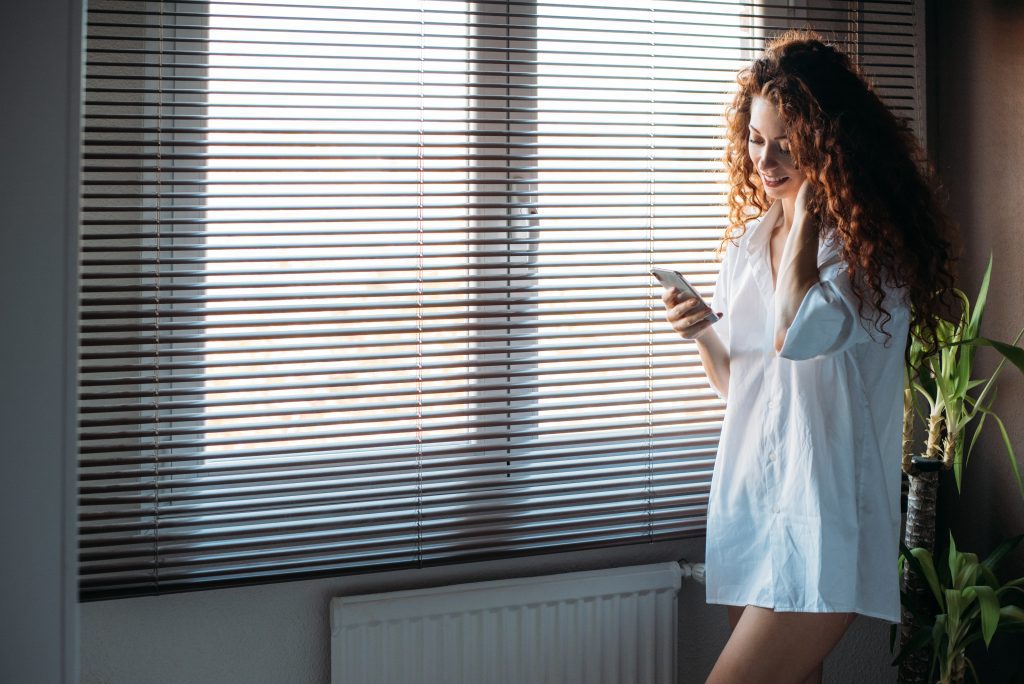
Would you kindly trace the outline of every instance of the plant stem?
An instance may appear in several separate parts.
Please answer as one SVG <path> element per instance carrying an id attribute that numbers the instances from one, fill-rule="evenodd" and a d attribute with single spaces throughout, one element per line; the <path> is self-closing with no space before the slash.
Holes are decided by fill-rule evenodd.
<path id="1" fill-rule="evenodd" d="M 903 440 L 902 463 L 902 471 L 908 475 L 911 471 L 911 456 L 913 445 L 913 422 L 914 418 L 913 403 L 913 391 L 909 386 L 904 392 Z"/>
<path id="2" fill-rule="evenodd" d="M 943 467 L 948 470 L 952 467 L 959 435 L 956 431 L 956 426 L 953 424 L 953 429 L 948 430 L 943 442 Z"/>
<path id="3" fill-rule="evenodd" d="M 925 455 L 928 459 L 938 459 L 941 455 L 941 437 L 944 425 L 944 416 L 940 409 L 939 412 L 933 412 L 929 418 L 929 424 Z"/>
<path id="4" fill-rule="evenodd" d="M 951 666 L 949 674 L 949 684 L 965 684 L 966 678 L 966 657 L 964 652 L 962 651 L 952 656 Z"/>

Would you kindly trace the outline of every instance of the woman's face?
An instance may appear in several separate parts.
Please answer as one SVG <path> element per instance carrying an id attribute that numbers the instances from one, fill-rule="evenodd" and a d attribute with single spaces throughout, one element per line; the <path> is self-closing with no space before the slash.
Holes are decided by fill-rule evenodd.
<path id="1" fill-rule="evenodd" d="M 748 153 L 753 165 L 760 176 L 767 196 L 773 199 L 795 199 L 803 179 L 791 157 L 787 132 L 773 104 L 763 97 L 755 96 L 752 100 L 749 126 Z"/>

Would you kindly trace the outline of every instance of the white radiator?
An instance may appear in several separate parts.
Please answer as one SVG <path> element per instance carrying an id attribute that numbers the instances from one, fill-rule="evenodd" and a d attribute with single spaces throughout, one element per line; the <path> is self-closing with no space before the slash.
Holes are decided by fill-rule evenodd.
<path id="1" fill-rule="evenodd" d="M 676 562 L 650 565 L 458 585 L 419 590 L 335 598 L 331 604 L 331 684 L 668 684 L 676 680 L 677 594 L 684 571 Z M 699 579 L 702 566 L 693 567 Z"/>

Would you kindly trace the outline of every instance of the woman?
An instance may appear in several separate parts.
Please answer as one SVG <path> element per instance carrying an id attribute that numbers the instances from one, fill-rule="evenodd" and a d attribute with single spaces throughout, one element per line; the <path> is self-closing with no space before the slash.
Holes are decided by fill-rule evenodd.
<path id="1" fill-rule="evenodd" d="M 668 320 L 683 338 L 695 341 L 711 385 L 728 402 L 709 498 L 706 562 L 708 603 L 727 604 L 732 633 L 707 682 L 821 682 L 822 662 L 858 613 L 896 623 L 900 618 L 897 560 L 901 521 L 900 506 L 902 395 L 908 330 L 913 326 L 928 336 L 951 288 L 951 229 L 919 164 L 921 153 L 910 130 L 890 113 L 846 57 L 812 33 L 784 34 L 738 76 L 739 90 L 728 113 L 729 228 L 723 240 L 724 255 L 713 306 L 722 319 L 713 325 L 704 319 L 710 308 L 669 289 L 664 296 Z"/>

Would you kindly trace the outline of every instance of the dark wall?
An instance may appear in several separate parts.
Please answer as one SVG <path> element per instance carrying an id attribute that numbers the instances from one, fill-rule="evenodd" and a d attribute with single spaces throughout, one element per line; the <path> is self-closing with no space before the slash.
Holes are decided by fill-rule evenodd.
<path id="1" fill-rule="evenodd" d="M 927 3 L 930 149 L 944 182 L 950 215 L 960 224 L 964 248 L 959 270 L 961 288 L 974 297 L 990 254 L 994 256 L 993 281 L 981 334 L 998 339 L 1011 341 L 1024 325 L 1024 120 L 1024 1 L 986 0 L 971 2 L 933 0 Z M 959 547 L 985 555 L 1007 537 L 1024 532 L 1024 503 L 996 425 L 988 424 L 965 470 L 962 491 L 958 494 L 951 474 L 946 474 L 940 486 L 940 517 L 936 538 L 945 540 L 950 529 Z M 1005 369 L 999 383 L 995 409 L 1005 422 L 1020 468 L 1024 472 L 1024 378 L 1014 369 Z M 1024 662 L 1024 634 L 1014 639 L 999 639 L 989 659 L 977 654 L 982 682 L 1024 681 L 1024 674 L 1010 675 Z M 1003 565 L 1002 580 L 1024 575 L 1024 543 Z M 999 357 L 991 350 L 983 350 L 978 361 L 982 372 L 992 372 Z"/>

